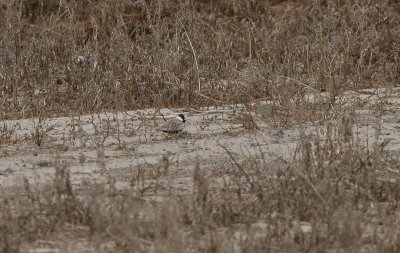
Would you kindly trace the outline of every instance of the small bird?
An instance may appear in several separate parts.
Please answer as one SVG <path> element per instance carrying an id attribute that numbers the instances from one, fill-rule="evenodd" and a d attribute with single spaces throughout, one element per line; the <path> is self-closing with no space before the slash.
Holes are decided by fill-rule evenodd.
<path id="1" fill-rule="evenodd" d="M 176 117 L 171 119 L 166 122 L 161 126 L 156 130 L 160 131 L 170 134 L 176 134 L 183 131 L 183 130 L 185 126 L 186 118 L 183 114 L 180 114 Z"/>

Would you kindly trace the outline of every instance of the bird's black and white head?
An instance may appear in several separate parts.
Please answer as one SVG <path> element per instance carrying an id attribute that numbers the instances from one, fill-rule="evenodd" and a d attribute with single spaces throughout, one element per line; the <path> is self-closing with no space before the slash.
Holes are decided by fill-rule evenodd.
<path id="1" fill-rule="evenodd" d="M 186 117 L 182 114 L 178 114 L 178 116 L 176 118 L 180 121 L 184 123 L 186 122 Z"/>

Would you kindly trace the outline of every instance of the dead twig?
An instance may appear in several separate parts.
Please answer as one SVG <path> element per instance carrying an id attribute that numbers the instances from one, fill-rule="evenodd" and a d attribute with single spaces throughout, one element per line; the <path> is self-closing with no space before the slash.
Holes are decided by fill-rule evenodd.
<path id="1" fill-rule="evenodd" d="M 198 89 L 199 93 L 201 90 L 201 86 L 200 79 L 199 68 L 196 53 L 192 43 L 188 34 L 185 28 L 185 27 L 180 19 L 179 20 L 179 21 L 182 26 L 186 37 L 189 43 L 193 54 L 195 66 L 196 66 L 197 75 L 198 81 Z"/>
<path id="2" fill-rule="evenodd" d="M 224 149 L 225 151 L 230 157 L 234 163 L 238 168 L 242 174 L 243 174 L 246 179 L 247 182 L 253 190 L 255 188 L 253 183 L 251 182 L 250 178 L 246 172 L 243 168 L 236 160 L 233 156 L 231 152 L 225 147 L 218 142 L 218 145 Z"/>

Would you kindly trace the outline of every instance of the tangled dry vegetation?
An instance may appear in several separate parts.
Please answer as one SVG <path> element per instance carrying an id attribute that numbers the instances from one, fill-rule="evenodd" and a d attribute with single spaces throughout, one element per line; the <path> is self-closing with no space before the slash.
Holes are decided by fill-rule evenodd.
<path id="1" fill-rule="evenodd" d="M 300 100 L 300 96 L 311 89 L 331 91 L 334 95 L 344 90 L 375 86 L 391 86 L 399 80 L 399 42 L 400 38 L 399 5 L 394 1 L 313 1 L 309 0 L 295 1 L 276 0 L 272 1 L 227 1 L 120 1 L 104 0 L 98 1 L 17 0 L 2 2 L 0 36 L 1 55 L 0 78 L 0 109 L 3 118 L 36 116 L 44 111 L 48 114 L 88 113 L 114 109 L 121 110 L 148 107 L 194 107 L 228 103 L 246 103 L 259 99 L 269 99 L 279 106 L 288 106 L 288 101 L 295 99 Z M 307 106 L 299 102 L 299 108 Z"/>
<path id="2" fill-rule="evenodd" d="M 0 120 L 36 117 L 40 119 L 31 137 L 38 147 L 46 136 L 44 122 L 47 117 L 76 115 L 144 108 L 183 107 L 199 110 L 205 107 L 240 103 L 247 111 L 237 117 L 247 131 L 259 131 L 252 112 L 258 112 L 253 102 L 266 100 L 270 102 L 269 116 L 279 118 L 279 124 L 315 122 L 326 126 L 321 132 L 313 135 L 301 134 L 295 156 L 290 160 L 277 157 L 273 167 L 261 147 L 256 155 L 232 154 L 225 146 L 226 156 L 211 169 L 203 169 L 199 161 L 192 173 L 191 193 L 181 193 L 169 184 L 174 166 L 166 155 L 161 161 L 157 176 L 150 175 L 142 168 L 134 168 L 127 189 L 116 189 L 113 177 L 106 183 L 85 181 L 79 188 L 71 184 L 68 165 L 56 157 L 53 162 L 56 172 L 51 187 L 44 188 L 27 181 L 22 185 L 0 190 L 0 252 L 20 252 L 33 246 L 61 249 L 63 253 L 79 249 L 98 252 L 400 252 L 399 207 L 400 185 L 387 174 L 388 169 L 399 166 L 398 159 L 385 149 L 387 142 L 376 142 L 371 150 L 352 131 L 354 117 L 335 99 L 345 91 L 371 87 L 392 87 L 400 82 L 400 6 L 396 1 L 305 0 L 297 1 L 273 0 L 167 1 L 59 0 L 0 0 Z M 0 144 L 14 144 L 13 131 L 4 123 L 0 128 Z M 305 93 L 329 91 L 329 100 L 305 100 Z"/>

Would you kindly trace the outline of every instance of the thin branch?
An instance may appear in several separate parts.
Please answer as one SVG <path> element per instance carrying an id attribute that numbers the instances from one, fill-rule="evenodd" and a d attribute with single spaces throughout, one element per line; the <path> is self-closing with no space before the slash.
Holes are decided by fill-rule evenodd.
<path id="1" fill-rule="evenodd" d="M 196 53 L 194 49 L 193 45 L 187 32 L 185 28 L 185 27 L 180 19 L 179 20 L 184 30 L 185 35 L 190 45 L 193 55 L 196 68 L 197 72 L 198 82 L 198 89 L 199 93 L 201 90 L 201 86 L 200 79 L 199 68 Z"/>
<path id="2" fill-rule="evenodd" d="M 224 102 L 210 97 L 205 95 L 200 92 L 200 79 L 199 81 L 199 91 L 196 93 L 200 96 L 203 97 L 218 103 L 225 104 Z"/>
<path id="3" fill-rule="evenodd" d="M 324 204 L 326 205 L 327 202 L 326 201 L 322 196 L 319 191 L 316 187 L 307 176 L 300 171 L 298 171 L 299 175 L 305 179 L 305 180 L 309 185 L 316 195 L 323 203 Z"/>
<path id="4" fill-rule="evenodd" d="M 284 76 L 285 75 L 273 74 L 279 77 L 282 77 L 292 81 L 296 82 L 301 85 L 315 92 L 317 92 L 317 90 L 306 84 L 298 80 L 294 79 L 290 77 Z"/>
<path id="5" fill-rule="evenodd" d="M 222 145 L 218 143 L 219 146 L 223 148 L 230 157 L 235 164 L 242 173 L 245 176 L 246 180 L 253 190 L 255 188 L 253 183 L 251 182 L 250 178 L 243 168 L 236 160 L 228 149 Z"/>

